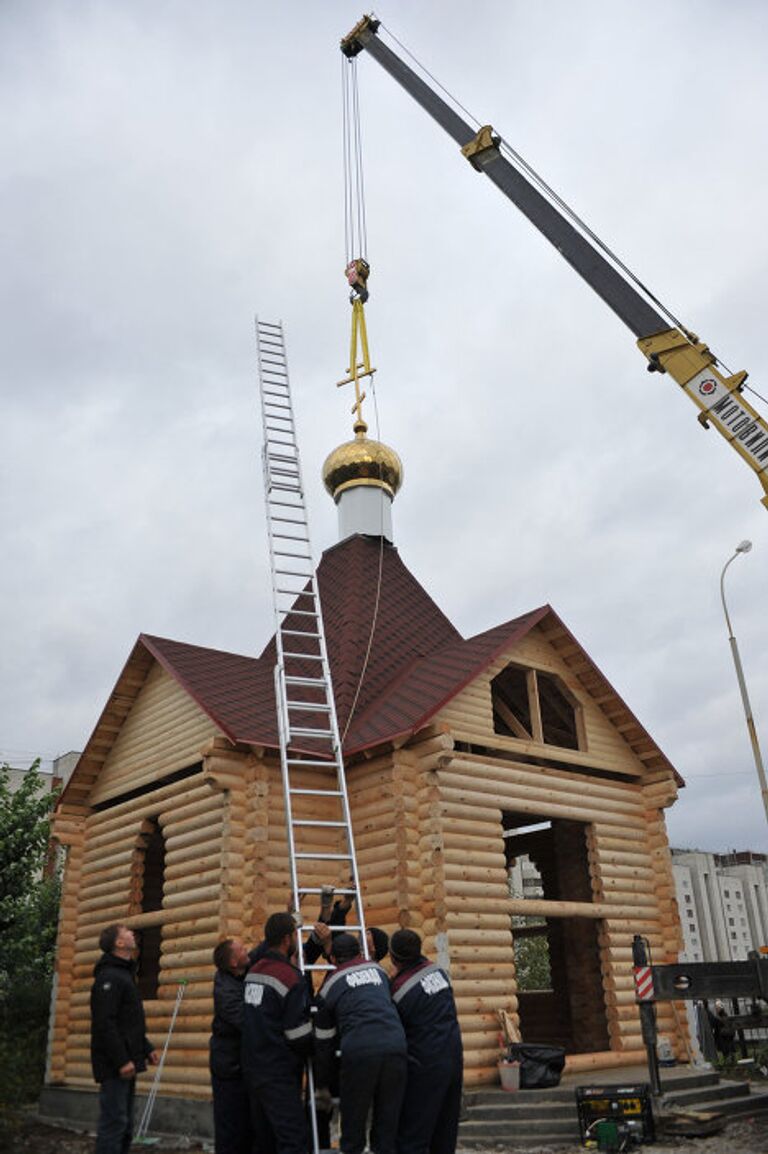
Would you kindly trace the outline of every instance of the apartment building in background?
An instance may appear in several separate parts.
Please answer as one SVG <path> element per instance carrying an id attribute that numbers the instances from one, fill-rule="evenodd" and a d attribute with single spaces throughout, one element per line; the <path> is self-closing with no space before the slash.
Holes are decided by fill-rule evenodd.
<path id="1" fill-rule="evenodd" d="M 673 872 L 684 943 L 680 959 L 689 962 L 745 960 L 750 952 L 768 946 L 768 859 L 766 855 L 749 851 L 714 854 L 696 850 L 672 849 Z"/>

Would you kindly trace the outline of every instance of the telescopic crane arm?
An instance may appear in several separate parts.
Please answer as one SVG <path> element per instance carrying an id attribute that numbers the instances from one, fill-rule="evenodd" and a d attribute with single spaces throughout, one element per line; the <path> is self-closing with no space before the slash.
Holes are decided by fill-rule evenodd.
<path id="1" fill-rule="evenodd" d="M 351 58 L 365 49 L 426 110 L 459 146 L 463 155 L 510 199 L 629 328 L 648 361 L 647 370 L 667 373 L 680 385 L 700 410 L 698 419 L 706 429 L 712 423 L 757 475 L 766 493 L 761 502 L 768 507 L 768 424 L 741 395 L 747 372 L 725 375 L 717 368 L 717 359 L 703 342 L 681 327 L 673 326 L 619 270 L 499 150 L 500 139 L 488 125 L 476 132 L 454 109 L 377 36 L 380 22 L 366 15 L 341 42 L 342 53 Z"/>

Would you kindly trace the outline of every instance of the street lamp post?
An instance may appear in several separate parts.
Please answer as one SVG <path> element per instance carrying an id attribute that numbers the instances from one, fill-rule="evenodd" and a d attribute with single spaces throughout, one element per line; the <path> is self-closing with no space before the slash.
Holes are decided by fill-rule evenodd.
<path id="1" fill-rule="evenodd" d="M 726 603 L 724 588 L 725 572 L 736 557 L 751 550 L 753 544 L 745 539 L 738 546 L 723 568 L 720 579 L 721 598 L 729 636 L 729 640 L 744 710 L 765 811 L 768 821 L 768 787 L 757 735 L 737 643 L 733 631 Z"/>

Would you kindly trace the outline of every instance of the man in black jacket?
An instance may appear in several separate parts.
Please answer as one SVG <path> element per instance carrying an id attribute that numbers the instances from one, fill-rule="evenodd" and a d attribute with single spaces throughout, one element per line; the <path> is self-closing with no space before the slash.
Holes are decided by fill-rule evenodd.
<path id="1" fill-rule="evenodd" d="M 328 1085 L 336 1048 L 341 1050 L 340 1072 L 341 1154 L 361 1154 L 366 1145 L 367 1114 L 372 1110 L 371 1147 L 378 1154 L 394 1154 L 399 1113 L 406 1082 L 406 1039 L 400 1019 L 390 996 L 388 975 L 376 962 L 363 960 L 357 938 L 347 932 L 334 937 L 331 956 L 338 969 L 327 977 L 319 992 L 315 1030 L 317 1045 L 316 1073 L 319 1085 Z"/>
<path id="2" fill-rule="evenodd" d="M 301 1094 L 304 1059 L 311 1052 L 313 1036 L 308 985 L 300 970 L 290 961 L 297 951 L 296 923 L 290 913 L 275 913 L 267 920 L 264 930 L 264 945 L 259 950 L 260 957 L 245 977 L 242 1062 L 244 1078 L 250 1099 L 251 1115 L 256 1151 L 276 1150 L 280 1154 L 306 1154 L 307 1142 L 305 1112 Z"/>
<path id="3" fill-rule="evenodd" d="M 245 945 L 239 939 L 227 939 L 216 946 L 212 957 L 217 970 L 214 979 L 214 1013 L 210 1043 L 210 1061 L 216 1154 L 251 1154 L 253 1146 L 249 1099 L 242 1073 L 241 1054 L 244 1013 L 244 978 L 249 965 L 249 957 Z"/>
<path id="4" fill-rule="evenodd" d="M 100 1084 L 99 1117 L 95 1154 L 127 1154 L 132 1140 L 132 1119 L 136 1075 L 146 1069 L 147 1062 L 155 1066 L 159 1057 L 147 1038 L 143 1005 L 135 980 L 135 965 L 132 959 L 136 948 L 134 934 L 127 926 L 116 924 L 106 927 L 100 934 L 99 945 L 103 953 L 94 970 L 94 980 L 91 990 L 91 1055 L 94 1080 Z"/>
<path id="5" fill-rule="evenodd" d="M 451 984 L 445 971 L 421 954 L 421 937 L 413 930 L 403 929 L 393 933 L 390 944 L 390 955 L 396 971 L 391 982 L 392 997 L 404 1027 L 408 1048 L 408 1081 L 399 1123 L 397 1142 L 397 1154 L 455 1154 L 461 1102 L 463 1065 L 462 1041 Z"/>

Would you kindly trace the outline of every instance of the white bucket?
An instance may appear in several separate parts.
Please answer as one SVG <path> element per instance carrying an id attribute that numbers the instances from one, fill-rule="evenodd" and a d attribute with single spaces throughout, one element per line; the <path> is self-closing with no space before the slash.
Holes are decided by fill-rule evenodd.
<path id="1" fill-rule="evenodd" d="M 498 1063 L 502 1091 L 515 1091 L 519 1090 L 520 1071 L 520 1066 L 518 1062 L 501 1061 Z"/>

